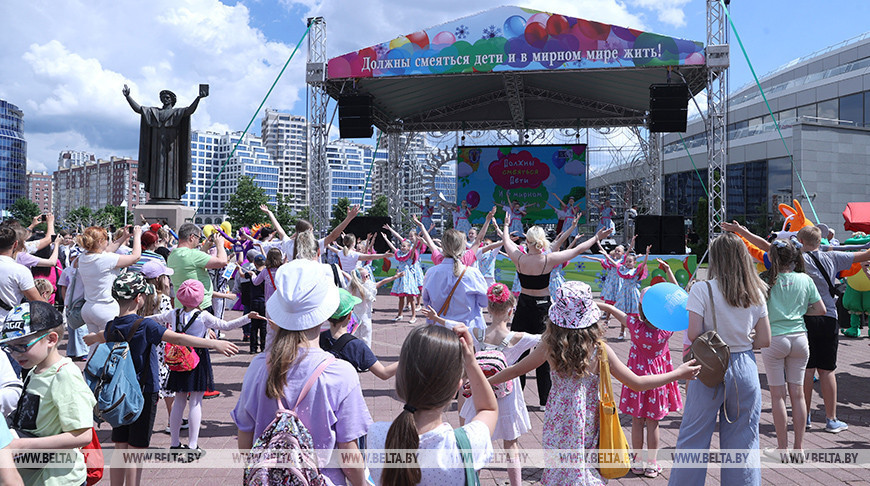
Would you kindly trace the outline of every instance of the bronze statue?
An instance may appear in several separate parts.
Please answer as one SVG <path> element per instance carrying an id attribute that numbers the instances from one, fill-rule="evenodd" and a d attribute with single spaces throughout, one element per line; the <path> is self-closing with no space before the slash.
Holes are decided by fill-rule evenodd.
<path id="1" fill-rule="evenodd" d="M 141 115 L 138 169 L 138 180 L 144 183 L 145 189 L 149 194 L 151 203 L 180 203 L 180 198 L 186 191 L 186 185 L 192 180 L 190 126 L 190 116 L 195 112 L 200 99 L 208 96 L 208 85 L 202 84 L 199 89 L 199 94 L 189 107 L 175 108 L 176 95 L 167 89 L 160 92 L 160 100 L 163 104 L 162 108 L 154 107 L 142 107 L 131 98 L 129 87 L 125 84 L 122 93 L 134 111 Z"/>

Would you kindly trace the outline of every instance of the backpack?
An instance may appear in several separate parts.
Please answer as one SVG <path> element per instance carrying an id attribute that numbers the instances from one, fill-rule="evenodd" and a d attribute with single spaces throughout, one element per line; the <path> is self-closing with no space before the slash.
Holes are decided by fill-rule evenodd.
<path id="1" fill-rule="evenodd" d="M 688 359 L 695 359 L 701 367 L 698 378 L 703 384 L 709 387 L 715 387 L 724 382 L 725 375 L 730 363 L 730 349 L 718 333 L 714 301 L 710 283 L 706 282 L 710 302 L 713 325 L 713 329 L 705 332 L 695 339 L 691 345 L 691 353 Z"/>
<path id="2" fill-rule="evenodd" d="M 500 344 L 495 346 L 488 345 L 484 345 L 487 349 L 475 353 L 475 358 L 482 371 L 487 378 L 507 368 L 507 361 L 503 351 L 504 348 L 508 347 L 516 332 L 509 332 Z M 513 390 L 513 380 L 509 380 L 493 387 L 496 398 L 502 398 L 510 394 Z M 463 392 L 464 397 L 468 398 L 472 396 L 470 384 L 466 383 Z"/>
<path id="3" fill-rule="evenodd" d="M 145 318 L 140 317 L 132 326 L 127 336 L 120 335 L 124 341 L 101 343 L 86 364 L 84 376 L 87 383 L 93 392 L 97 402 L 94 413 L 96 422 L 106 421 L 113 427 L 128 425 L 136 421 L 141 414 L 144 404 L 144 398 L 132 357 L 129 342 Z"/>
<path id="4" fill-rule="evenodd" d="M 67 295 L 71 301 L 65 304 L 67 323 L 71 329 L 77 329 L 84 326 L 85 322 L 81 314 L 82 309 L 85 303 L 84 293 L 82 297 L 74 301 L 72 300 L 75 293 L 76 283 L 79 278 L 78 271 L 78 260 L 72 265 L 76 270 L 75 274 L 71 280 L 67 290 Z"/>
<path id="5" fill-rule="evenodd" d="M 243 483 L 247 486 L 273 486 L 277 485 L 296 486 L 324 486 L 329 483 L 320 473 L 312 437 L 305 424 L 301 421 L 296 413 L 297 408 L 322 373 L 337 358 L 330 356 L 319 365 L 306 382 L 292 410 L 284 408 L 281 397 L 277 400 L 278 406 L 276 417 L 256 440 L 246 462 Z M 277 463 L 278 460 L 273 457 L 276 450 L 287 451 L 286 457 L 294 457 L 305 463 L 305 467 L 298 467 L 291 465 Z"/>
<path id="6" fill-rule="evenodd" d="M 181 372 L 186 372 L 195 369 L 200 360 L 199 355 L 191 348 L 187 346 L 183 346 L 169 343 L 165 343 L 164 354 L 164 361 L 167 365 L 170 371 Z M 202 312 L 200 311 L 195 312 L 184 327 L 180 330 L 178 329 L 181 313 L 181 309 L 176 309 L 176 332 L 184 334 L 196 320 Z"/>

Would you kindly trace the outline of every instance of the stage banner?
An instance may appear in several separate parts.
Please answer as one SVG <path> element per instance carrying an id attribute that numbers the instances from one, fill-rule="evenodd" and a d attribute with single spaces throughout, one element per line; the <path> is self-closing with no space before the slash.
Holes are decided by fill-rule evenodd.
<path id="1" fill-rule="evenodd" d="M 574 199 L 573 210 L 584 212 L 580 224 L 586 222 L 586 181 L 587 171 L 586 144 L 572 145 L 496 146 L 459 147 L 457 155 L 457 203 L 465 200 L 471 210 L 470 220 L 472 224 L 481 224 L 494 204 L 498 207 L 497 217 L 501 219 L 504 214 L 503 206 L 510 205 L 509 201 L 518 201 L 527 213 L 522 222 L 527 226 L 535 224 L 557 224 L 558 218 L 555 209 L 564 210 L 556 196 L 568 205 L 570 197 Z"/>
<path id="2" fill-rule="evenodd" d="M 330 59 L 327 68 L 329 79 L 522 71 L 699 65 L 705 64 L 703 43 L 529 9 L 507 6 L 489 10 Z"/>

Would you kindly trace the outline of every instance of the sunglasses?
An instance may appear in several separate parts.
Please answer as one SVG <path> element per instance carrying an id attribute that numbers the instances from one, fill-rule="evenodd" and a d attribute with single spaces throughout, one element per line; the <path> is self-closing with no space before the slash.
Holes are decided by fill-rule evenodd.
<path id="1" fill-rule="evenodd" d="M 45 337 L 50 333 L 46 333 L 39 337 L 24 345 L 16 344 L 9 344 L 5 343 L 0 346 L 5 350 L 22 354 L 26 352 L 34 345 Z"/>

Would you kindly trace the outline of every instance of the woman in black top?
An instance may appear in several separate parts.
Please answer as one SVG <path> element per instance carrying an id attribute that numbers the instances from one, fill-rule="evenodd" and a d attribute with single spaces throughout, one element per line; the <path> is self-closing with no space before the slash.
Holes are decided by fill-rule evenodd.
<path id="1" fill-rule="evenodd" d="M 510 215 L 506 214 L 504 225 L 503 239 L 505 251 L 516 267 L 518 277 L 521 284 L 521 292 L 518 298 L 517 306 L 511 326 L 511 330 L 536 334 L 542 334 L 546 326 L 545 321 L 550 305 L 549 286 L 550 272 L 556 267 L 576 257 L 590 249 L 593 245 L 611 234 L 611 229 L 601 230 L 593 237 L 571 249 L 548 253 L 543 252 L 550 247 L 544 230 L 538 226 L 533 226 L 526 234 L 526 254 L 512 241 L 508 230 L 510 223 Z M 546 405 L 551 384 L 549 364 L 545 363 L 536 370 L 536 378 L 541 408 Z M 525 387 L 525 376 L 521 376 L 521 384 Z"/>

